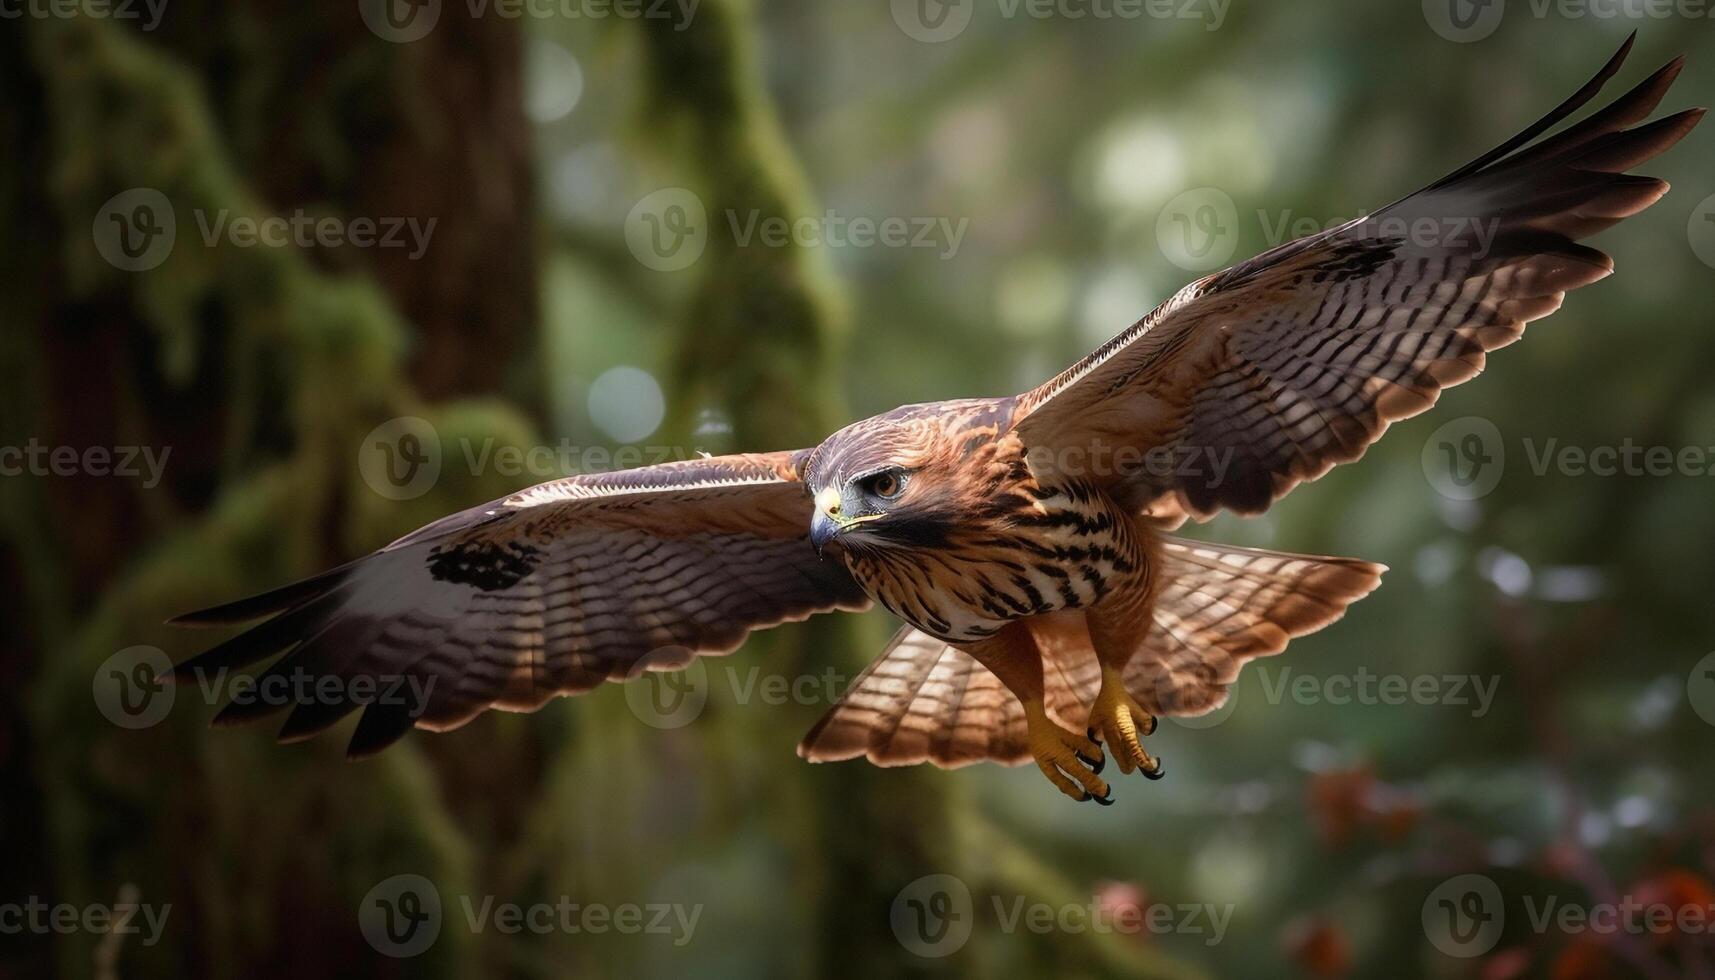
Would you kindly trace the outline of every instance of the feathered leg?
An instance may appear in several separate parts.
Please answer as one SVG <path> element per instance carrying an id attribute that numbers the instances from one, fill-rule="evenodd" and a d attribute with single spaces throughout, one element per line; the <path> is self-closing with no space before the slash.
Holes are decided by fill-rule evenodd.
<path id="1" fill-rule="evenodd" d="M 1125 672 L 1134 655 L 1144 648 L 1152 627 L 1159 572 L 1158 550 L 1153 534 L 1141 527 L 1139 537 L 1145 544 L 1142 561 L 1137 563 L 1138 573 L 1128 585 L 1114 590 L 1102 602 L 1090 609 L 1086 616 L 1093 648 L 1101 670 L 1101 686 L 1089 713 L 1089 737 L 1105 744 L 1111 751 L 1122 773 L 1142 772 L 1148 779 L 1159 779 L 1165 774 L 1160 762 L 1143 748 L 1140 738 L 1154 733 L 1157 719 L 1142 708 L 1126 689 Z"/>
<path id="2" fill-rule="evenodd" d="M 1111 805 L 1109 785 L 1098 775 L 1104 763 L 1101 748 L 1092 739 L 1065 728 L 1049 717 L 1044 700 L 1043 657 L 1032 633 L 1022 621 L 1013 621 L 989 639 L 959 646 L 995 675 L 1023 704 L 1030 752 L 1047 779 L 1072 799 Z"/>

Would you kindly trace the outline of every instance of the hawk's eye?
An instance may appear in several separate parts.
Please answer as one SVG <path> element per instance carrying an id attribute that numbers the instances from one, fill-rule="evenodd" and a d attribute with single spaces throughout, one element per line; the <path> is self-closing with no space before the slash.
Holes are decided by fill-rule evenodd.
<path id="1" fill-rule="evenodd" d="M 870 495 L 884 499 L 895 499 L 904 487 L 904 475 L 896 470 L 883 470 L 863 479 L 860 484 L 863 490 Z"/>

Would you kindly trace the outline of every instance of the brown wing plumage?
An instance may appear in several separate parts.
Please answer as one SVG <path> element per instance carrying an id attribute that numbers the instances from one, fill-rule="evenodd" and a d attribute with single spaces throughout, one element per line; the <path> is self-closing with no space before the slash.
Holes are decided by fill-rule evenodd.
<path id="1" fill-rule="evenodd" d="M 1380 583 L 1381 566 L 1355 559 L 1316 557 L 1166 538 L 1160 552 L 1161 585 L 1147 642 L 1129 663 L 1124 675 L 1128 692 L 1152 715 L 1195 716 L 1220 707 L 1245 661 L 1282 651 L 1291 639 L 1322 629 Z M 971 656 L 907 626 L 802 741 L 798 754 L 815 762 L 864 756 L 880 766 L 911 765 L 927 761 L 948 769 L 989 759 L 1013 766 L 1029 759 L 1024 715 L 1019 701 Z M 1038 617 L 1028 623 L 1043 653 L 1045 702 L 1051 715 L 1068 728 L 1081 731 L 1100 685 L 1100 670 L 1081 614 Z"/>
<path id="2" fill-rule="evenodd" d="M 634 676 L 639 670 L 679 667 L 692 656 L 735 650 L 750 631 L 836 609 L 864 609 L 869 602 L 840 563 L 819 561 L 807 540 L 811 502 L 797 475 L 801 454 L 776 453 L 703 459 L 550 482 L 436 522 L 364 558 L 296 585 L 175 620 L 186 625 L 218 625 L 274 617 L 176 668 L 180 678 L 248 664 L 287 651 L 262 677 L 412 678 L 429 686 L 426 705 L 399 699 L 359 704 L 349 683 L 332 686 L 339 695 L 287 704 L 261 698 L 228 704 L 216 723 L 245 721 L 291 707 L 279 737 L 291 741 L 318 733 L 361 707 L 365 709 L 348 750 L 353 756 L 371 755 L 416 726 L 444 731 L 462 724 L 488 707 L 532 711 L 551 698 Z"/>
<path id="3" fill-rule="evenodd" d="M 1528 144 L 1593 97 L 1619 67 L 1632 43 L 1630 39 L 1591 82 L 1529 129 L 1465 167 L 1386 209 L 1314 237 L 1298 240 L 1190 285 L 1131 328 L 1052 381 L 1020 397 L 1016 427 L 1033 449 L 1101 445 L 1151 451 L 1147 466 L 1137 457 L 1093 475 L 1118 499 L 1170 520 L 1210 516 L 1220 509 L 1258 513 L 1298 484 L 1359 456 L 1393 422 L 1431 407 L 1442 388 L 1467 380 L 1483 368 L 1486 353 L 1517 340 L 1527 323 L 1557 310 L 1566 291 L 1599 280 L 1613 269 L 1609 256 L 1576 242 L 1652 205 L 1668 189 L 1665 181 L 1624 173 L 1672 146 L 1702 118 L 1699 108 L 1627 130 L 1653 110 L 1681 69 L 1676 59 L 1609 106 L 1555 136 Z"/>

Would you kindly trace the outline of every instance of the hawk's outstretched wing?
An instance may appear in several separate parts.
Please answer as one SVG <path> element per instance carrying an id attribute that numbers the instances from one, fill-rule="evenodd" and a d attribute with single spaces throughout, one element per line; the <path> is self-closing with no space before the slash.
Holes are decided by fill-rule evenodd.
<path id="1" fill-rule="evenodd" d="M 1629 39 L 1593 80 L 1536 124 L 1477 160 L 1392 206 L 1318 235 L 1294 241 L 1194 283 L 1059 377 L 1019 397 L 1014 425 L 1039 458 L 1082 469 L 1118 499 L 1171 521 L 1209 517 L 1223 507 L 1238 513 L 1258 513 L 1299 483 L 1360 456 L 1391 422 L 1427 410 L 1442 390 L 1480 372 L 1487 352 L 1517 340 L 1527 323 L 1557 310 L 1566 291 L 1596 281 L 1613 270 L 1609 256 L 1576 242 L 1650 206 L 1668 189 L 1665 181 L 1624 173 L 1676 144 L 1701 118 L 1701 108 L 1626 130 L 1653 110 L 1681 69 L 1678 58 L 1598 113 L 1531 146 L 1532 141 L 1591 99 L 1618 69 L 1633 42 Z"/>
<path id="2" fill-rule="evenodd" d="M 291 741 L 317 734 L 359 708 L 366 708 L 347 751 L 354 757 L 376 753 L 415 726 L 439 730 L 457 727 L 488 707 L 532 711 L 554 696 L 585 691 L 604 681 L 628 679 L 641 670 L 680 667 L 694 655 L 731 652 L 754 630 L 836 609 L 858 610 L 870 604 L 841 562 L 820 561 L 807 539 L 812 504 L 797 475 L 799 454 L 785 452 L 700 459 L 546 483 L 433 523 L 364 558 L 297 584 L 175 620 L 186 625 L 218 625 L 274 617 L 175 669 L 181 680 L 289 652 L 257 679 L 261 696 L 232 701 L 216 718 L 217 723 L 245 721 L 291 707 L 279 737 Z M 293 692 L 284 701 L 267 692 Z"/>

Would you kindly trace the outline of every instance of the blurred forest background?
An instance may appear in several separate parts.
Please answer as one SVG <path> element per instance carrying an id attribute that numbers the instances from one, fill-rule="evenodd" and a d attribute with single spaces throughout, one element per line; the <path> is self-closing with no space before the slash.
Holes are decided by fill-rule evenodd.
<path id="1" fill-rule="evenodd" d="M 829 696 L 761 697 L 752 678 L 851 677 L 892 628 L 884 615 L 785 627 L 706 667 L 703 710 L 675 728 L 617 685 L 529 716 L 489 714 L 451 735 L 416 734 L 372 762 L 346 764 L 340 736 L 280 747 L 259 729 L 209 731 L 215 704 L 185 688 L 152 724 L 124 725 L 102 685 L 151 647 L 178 661 L 210 640 L 161 626 L 167 616 L 274 586 L 368 551 L 433 518 L 558 474 L 621 446 L 719 451 L 807 446 L 844 421 L 910 401 L 1020 391 L 1065 366 L 1197 275 L 1174 235 L 1217 227 L 1234 260 L 1416 189 L 1519 130 L 1580 85 L 1634 27 L 1641 38 L 1613 93 L 1678 52 L 1691 60 L 1666 109 L 1712 101 L 1715 39 L 1708 19 L 1579 15 L 1580 6 L 1491 3 L 1476 29 L 1437 19 L 1436 5 L 1177 1 L 1134 16 L 1066 16 L 1126 4 L 738 1 L 635 5 L 436 3 L 168 1 L 161 7 L 9 3 L 0 25 L 1 447 L 74 447 L 76 472 L 15 466 L 0 480 L 1 912 L 7 903 L 171 905 L 158 936 L 31 928 L 0 935 L 0 977 L 593 976 L 1715 976 L 1710 927 L 1642 935 L 1533 925 L 1539 902 L 1715 904 L 1715 602 L 1715 479 L 1702 467 L 1602 476 L 1541 453 L 1634 445 L 1715 453 L 1714 126 L 1645 169 L 1676 184 L 1662 204 L 1597 240 L 1620 267 L 1437 407 L 1264 517 L 1190 530 L 1222 540 L 1382 560 L 1394 571 L 1343 623 L 1246 672 L 1228 708 L 1153 736 L 1170 778 L 1119 780 L 1113 808 L 1071 805 L 1030 769 L 880 771 L 859 763 L 809 767 L 792 751 Z M 462 902 L 672 905 L 698 914 L 694 935 L 471 928 Z M 245 241 L 241 221 L 300 213 L 358 236 L 359 219 L 435 221 L 424 245 Z M 426 949 L 387 948 L 363 910 L 401 873 L 431 882 L 445 913 Z M 760 221 L 902 219 L 927 247 L 847 240 L 763 242 Z M 375 477 L 374 429 L 402 425 L 438 444 L 438 476 L 408 491 Z M 87 448 L 150 447 L 160 472 L 104 473 Z M 112 236 L 114 214 L 177 228 L 164 253 Z M 1338 695 L 1378 674 L 1424 686 L 1403 704 Z M 1171 925 L 1136 933 L 1080 928 L 1084 907 Z M 502 467 L 486 451 L 555 447 L 551 466 Z M 1502 908 L 1466 906 L 1465 873 L 1495 884 Z M 1047 930 L 1008 922 L 1019 900 L 1053 910 Z M 1453 908 L 1473 913 L 1471 930 L 1436 924 Z M 913 916 L 955 914 L 913 937 Z"/>

